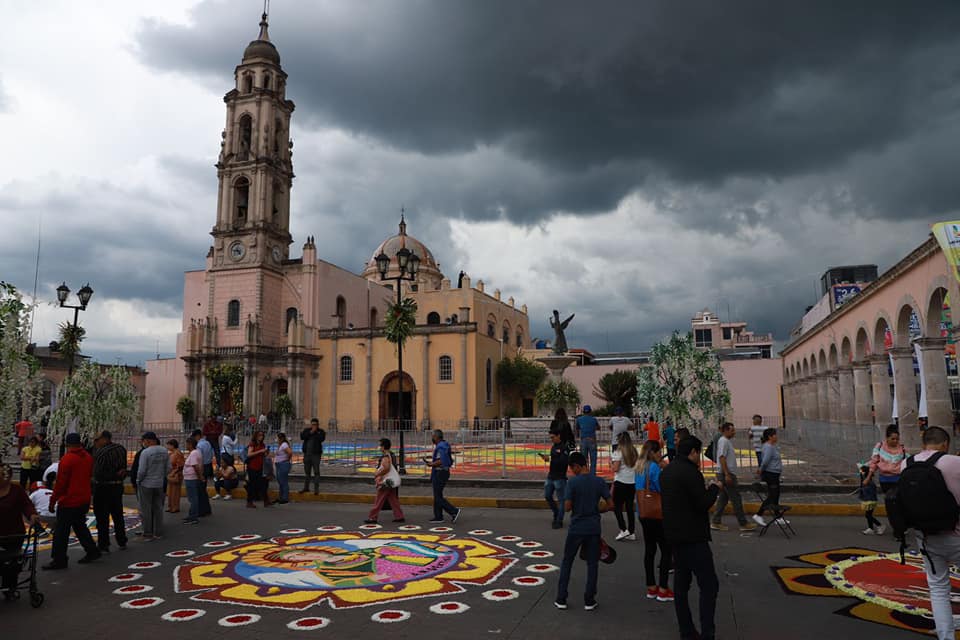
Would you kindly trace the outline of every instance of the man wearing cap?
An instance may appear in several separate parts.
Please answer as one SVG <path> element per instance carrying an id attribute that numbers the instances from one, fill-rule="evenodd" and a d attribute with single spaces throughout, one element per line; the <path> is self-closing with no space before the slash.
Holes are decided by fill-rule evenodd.
<path id="1" fill-rule="evenodd" d="M 598 421 L 592 414 L 592 410 L 591 406 L 587 404 L 582 407 L 583 415 L 579 416 L 576 420 L 577 435 L 581 443 L 581 451 L 589 460 L 589 465 L 590 473 L 596 475 L 597 457 L 597 439 Z"/>
<path id="2" fill-rule="evenodd" d="M 112 433 L 104 429 L 94 441 L 95 449 L 93 455 L 93 508 L 97 524 L 98 549 L 102 552 L 109 552 L 109 525 L 112 517 L 116 542 L 121 550 L 126 548 L 127 542 L 123 511 L 123 481 L 127 474 L 127 451 L 122 445 L 112 442 Z"/>
<path id="3" fill-rule="evenodd" d="M 153 432 L 145 432 L 142 437 L 144 448 L 141 454 L 137 480 L 138 497 L 143 525 L 143 540 L 148 541 L 161 538 L 163 531 L 163 507 L 165 495 L 164 482 L 170 470 L 170 462 L 169 455 L 165 447 L 160 445 L 158 436 Z"/>
<path id="4" fill-rule="evenodd" d="M 76 433 L 68 433 L 64 439 L 65 452 L 59 463 L 56 482 L 50 501 L 50 509 L 57 512 L 57 520 L 54 530 L 51 562 L 43 566 L 43 570 L 53 570 L 66 569 L 68 565 L 67 548 L 71 528 L 87 555 L 77 561 L 81 564 L 89 563 L 100 558 L 101 554 L 86 524 L 86 515 L 90 506 L 93 458 L 82 446 L 80 435 Z"/>

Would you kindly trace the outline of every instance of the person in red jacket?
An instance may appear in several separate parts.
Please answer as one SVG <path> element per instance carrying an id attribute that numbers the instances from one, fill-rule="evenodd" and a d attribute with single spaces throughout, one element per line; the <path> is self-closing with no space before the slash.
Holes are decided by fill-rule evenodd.
<path id="1" fill-rule="evenodd" d="M 93 458 L 82 446 L 79 434 L 71 433 L 65 437 L 66 453 L 60 460 L 55 487 L 50 498 L 50 510 L 56 510 L 57 516 L 52 545 L 52 559 L 50 563 L 42 566 L 43 570 L 55 570 L 64 569 L 68 567 L 67 546 L 71 528 L 87 554 L 77 562 L 81 564 L 89 563 L 99 558 L 101 554 L 86 524 L 86 519 L 91 499 L 91 481 L 93 465 Z"/>

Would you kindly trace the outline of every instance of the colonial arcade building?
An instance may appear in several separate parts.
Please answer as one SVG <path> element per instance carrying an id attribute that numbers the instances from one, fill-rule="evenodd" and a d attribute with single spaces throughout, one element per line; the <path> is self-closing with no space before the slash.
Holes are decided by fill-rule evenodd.
<path id="1" fill-rule="evenodd" d="M 933 236 L 868 285 L 857 295 L 789 343 L 782 352 L 784 371 L 783 401 L 786 418 L 823 421 L 844 424 L 886 424 L 898 420 L 904 438 L 915 447 L 919 442 L 918 417 L 928 417 L 929 424 L 950 427 L 953 421 L 957 383 L 954 340 L 958 331 L 951 321 L 950 300 L 960 300 L 960 292 L 949 265 Z"/>
<path id="2" fill-rule="evenodd" d="M 219 183 L 217 213 L 204 269 L 185 273 L 182 327 L 177 339 L 177 357 L 148 361 L 145 423 L 179 422 L 175 407 L 180 396 L 193 399 L 197 416 L 233 411 L 257 415 L 274 410 L 278 396 L 287 395 L 293 402 L 295 419 L 320 418 L 324 424 L 347 429 L 370 428 L 387 420 L 394 424 L 402 409 L 396 347 L 384 338 L 384 315 L 396 291 L 383 285 L 375 257 L 384 252 L 390 259 L 387 277 L 399 274 L 398 251 L 406 248 L 419 258 L 420 267 L 413 280 L 396 285 L 418 304 L 417 326 L 404 351 L 402 410 L 411 427 L 463 424 L 520 410 L 501 404 L 494 373 L 499 360 L 516 355 L 529 339 L 528 311 L 497 291 L 487 292 L 481 280 L 472 285 L 470 277 L 462 273 L 454 285 L 442 272 L 431 251 L 407 232 L 406 221 L 373 251 L 361 275 L 319 259 L 315 237 L 307 237 L 299 257 L 291 256 L 290 193 L 294 176 L 289 132 L 294 103 L 286 97 L 287 81 L 264 14 L 258 38 L 247 46 L 235 71 L 235 85 L 225 96 L 226 120 L 217 167 Z"/>

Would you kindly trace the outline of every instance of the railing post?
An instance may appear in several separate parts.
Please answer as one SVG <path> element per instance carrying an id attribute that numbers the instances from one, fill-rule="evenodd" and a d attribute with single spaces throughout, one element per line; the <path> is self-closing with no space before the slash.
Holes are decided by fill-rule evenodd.
<path id="1" fill-rule="evenodd" d="M 506 436 L 506 426 L 503 424 L 500 431 L 501 435 L 501 442 L 502 464 L 501 478 L 504 479 L 507 477 L 507 459 Z"/>
<path id="2" fill-rule="evenodd" d="M 405 456 L 405 444 L 404 431 L 401 427 L 399 434 L 399 449 L 398 472 L 401 475 L 406 475 Z"/>

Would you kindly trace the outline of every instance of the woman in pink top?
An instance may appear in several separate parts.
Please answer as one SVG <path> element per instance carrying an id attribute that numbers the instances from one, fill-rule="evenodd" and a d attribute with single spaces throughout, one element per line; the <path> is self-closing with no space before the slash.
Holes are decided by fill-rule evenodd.
<path id="1" fill-rule="evenodd" d="M 274 457 L 274 463 L 276 475 L 279 487 L 279 493 L 278 504 L 287 504 L 289 500 L 289 475 L 292 464 L 292 450 L 286 435 L 283 433 L 277 433 L 278 447 Z"/>
<path id="2" fill-rule="evenodd" d="M 864 487 L 872 482 L 874 475 L 878 476 L 881 492 L 885 494 L 896 485 L 899 480 L 901 465 L 907 456 L 905 448 L 900 442 L 900 434 L 897 425 L 891 424 L 886 428 L 885 441 L 877 443 L 873 450 L 869 464 L 870 471 L 863 482 Z"/>
<path id="3" fill-rule="evenodd" d="M 188 453 L 183 469 L 183 476 L 186 487 L 189 504 L 189 513 L 187 518 L 183 520 L 184 524 L 199 524 L 200 494 L 203 482 L 202 455 L 197 446 L 197 441 L 191 437 L 186 440 Z"/>

